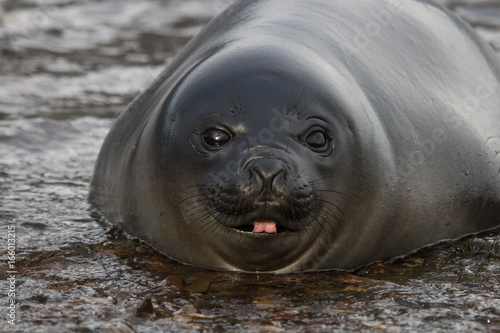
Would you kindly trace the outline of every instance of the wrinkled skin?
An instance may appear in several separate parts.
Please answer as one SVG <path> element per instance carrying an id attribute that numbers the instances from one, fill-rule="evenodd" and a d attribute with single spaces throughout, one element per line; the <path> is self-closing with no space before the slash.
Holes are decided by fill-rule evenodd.
<path id="1" fill-rule="evenodd" d="M 223 270 L 284 273 L 319 269 L 351 269 L 379 260 L 387 260 L 444 239 L 449 239 L 500 226 L 500 66 L 495 55 L 466 24 L 443 8 L 427 1 L 256 0 L 238 2 L 209 23 L 183 50 L 148 89 L 135 99 L 114 125 L 104 143 L 92 179 L 89 199 L 105 217 L 170 257 L 189 264 Z"/>

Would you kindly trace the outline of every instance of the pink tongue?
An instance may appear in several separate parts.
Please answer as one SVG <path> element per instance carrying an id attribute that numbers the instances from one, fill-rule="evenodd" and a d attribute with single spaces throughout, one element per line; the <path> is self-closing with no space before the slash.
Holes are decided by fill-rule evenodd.
<path id="1" fill-rule="evenodd" d="M 253 223 L 254 227 L 253 232 L 256 233 L 264 233 L 262 232 L 269 233 L 277 233 L 276 224 L 276 222 L 272 221 L 254 221 Z"/>

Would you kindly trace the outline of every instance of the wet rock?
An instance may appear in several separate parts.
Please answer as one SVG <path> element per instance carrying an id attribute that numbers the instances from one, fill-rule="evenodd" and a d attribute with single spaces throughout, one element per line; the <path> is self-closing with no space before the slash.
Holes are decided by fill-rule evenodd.
<path id="1" fill-rule="evenodd" d="M 40 294 L 38 295 L 36 295 L 31 298 L 32 300 L 37 302 L 41 304 L 45 304 L 49 298 L 49 296 L 48 295 Z"/>
<path id="2" fill-rule="evenodd" d="M 267 309 L 267 310 L 271 309 L 275 309 L 279 307 L 280 307 L 280 301 L 274 298 L 268 297 L 270 298 L 260 297 L 255 297 L 252 302 L 257 309 Z"/>
<path id="3" fill-rule="evenodd" d="M 281 310 L 283 311 L 278 311 L 274 313 L 269 316 L 269 319 L 275 320 L 286 321 L 290 321 L 296 319 L 300 313 L 300 311 L 298 310 Z"/>
<path id="4" fill-rule="evenodd" d="M 210 291 L 215 292 L 224 291 L 232 289 L 237 286 L 235 283 L 231 282 L 223 282 L 219 283 L 212 283 L 210 286 Z"/>
<path id="5" fill-rule="evenodd" d="M 185 290 L 186 290 L 191 293 L 203 293 L 207 291 L 209 289 L 210 281 L 200 281 L 195 283 L 186 285 Z"/>
<path id="6" fill-rule="evenodd" d="M 184 288 L 184 282 L 180 276 L 176 275 L 172 275 L 168 276 L 158 284 L 159 287 L 163 287 L 172 288 L 179 290 L 183 290 Z"/>
<path id="7" fill-rule="evenodd" d="M 149 316 L 154 314 L 155 313 L 153 304 L 150 297 L 146 297 L 138 307 L 136 308 L 135 313 L 136 316 Z"/>
<path id="8" fill-rule="evenodd" d="M 190 315 L 198 312 L 194 305 L 190 304 L 185 304 L 187 305 L 184 305 L 178 310 L 173 313 L 175 315 Z"/>
<path id="9" fill-rule="evenodd" d="M 115 327 L 110 328 L 106 328 L 102 331 L 105 333 L 136 333 L 136 330 L 127 322 L 123 320 L 120 321 L 114 324 Z"/>
<path id="10" fill-rule="evenodd" d="M 493 238 L 474 238 L 469 241 L 465 250 L 474 255 L 481 255 L 487 257 L 500 258 L 500 240 L 496 239 L 492 237 Z"/>
<path id="11" fill-rule="evenodd" d="M 185 280 L 186 284 L 185 289 L 186 290 L 191 293 L 202 293 L 206 292 L 209 288 L 210 284 L 210 281 L 212 277 L 212 274 L 203 272 L 199 272 L 192 275 L 186 279 Z"/>

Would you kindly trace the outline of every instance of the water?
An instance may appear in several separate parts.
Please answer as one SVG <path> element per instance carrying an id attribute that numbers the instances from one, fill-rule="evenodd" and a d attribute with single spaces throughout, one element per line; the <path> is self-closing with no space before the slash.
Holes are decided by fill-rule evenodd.
<path id="1" fill-rule="evenodd" d="M 486 233 L 454 243 L 435 246 L 389 264 L 375 264 L 350 273 L 334 272 L 272 276 L 260 276 L 213 272 L 172 262 L 145 245 L 100 222 L 92 213 L 86 200 L 89 181 L 96 155 L 113 119 L 159 72 L 171 56 L 213 16 L 232 1 L 226 0 L 147 0 L 139 2 L 130 0 L 5 0 L 0 2 L 0 173 L 1 282 L 0 330 L 11 332 L 156 332 L 245 330 L 251 332 L 343 330 L 366 331 L 500 331 L 500 232 Z M 496 50 L 500 51 L 500 0 L 466 1 L 441 1 L 469 21 Z M 8 226 L 16 226 L 15 278 L 16 326 L 8 324 L 9 279 L 7 253 Z"/>

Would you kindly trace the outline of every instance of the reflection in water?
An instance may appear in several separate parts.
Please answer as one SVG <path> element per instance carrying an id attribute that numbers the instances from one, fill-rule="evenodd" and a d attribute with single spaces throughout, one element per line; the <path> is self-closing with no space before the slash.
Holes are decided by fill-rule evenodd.
<path id="1" fill-rule="evenodd" d="M 213 332 L 237 328 L 252 331 L 332 330 L 337 329 L 362 330 L 500 330 L 500 234 L 489 233 L 452 244 L 436 246 L 390 264 L 375 264 L 350 273 L 334 272 L 280 276 L 242 275 L 207 271 L 172 262 L 145 245 L 91 216 L 86 199 L 89 180 L 97 152 L 112 121 L 137 93 L 151 82 L 171 56 L 211 17 L 231 2 L 227 0 L 101 1 L 58 0 L 54 1 L 6 0 L 1 3 L 0 50 L 0 150 L 0 225 L 6 235 L 7 225 L 16 227 L 16 279 L 17 326 L 2 326 L 3 331 L 34 331 L 34 325 L 41 332 L 65 331 L 148 332 L 208 329 Z M 490 44 L 500 50 L 500 4 L 497 0 L 473 1 L 441 1 L 469 21 Z M 7 262 L 3 260 L 1 280 L 7 282 Z M 1 289 L 2 299 L 8 299 L 7 290 Z M 7 249 L 4 245 L 0 250 L 5 259 Z M 6 317 L 7 311 L 4 306 L 0 312 Z"/>

